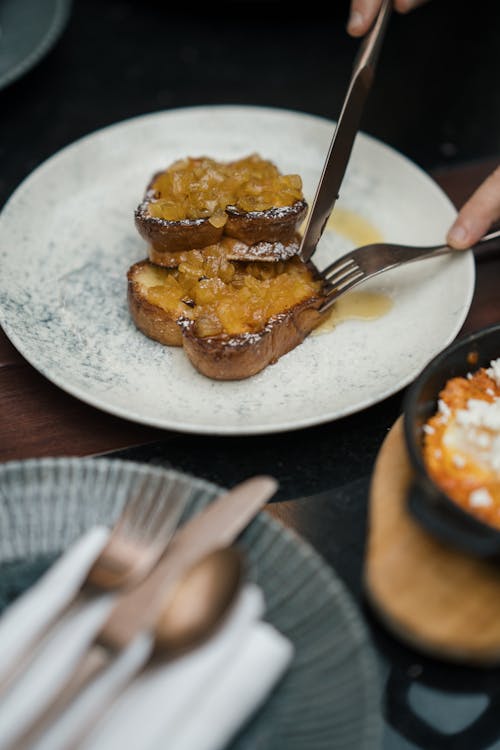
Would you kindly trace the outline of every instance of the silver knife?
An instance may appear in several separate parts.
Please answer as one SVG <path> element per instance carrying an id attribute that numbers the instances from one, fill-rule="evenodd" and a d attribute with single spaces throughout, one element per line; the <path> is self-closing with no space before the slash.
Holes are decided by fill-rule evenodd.
<path id="1" fill-rule="evenodd" d="M 300 257 L 306 262 L 310 260 L 322 235 L 339 194 L 340 187 L 347 168 L 355 137 L 358 132 L 365 103 L 374 78 L 375 69 L 387 25 L 391 14 L 392 0 L 383 0 L 379 14 L 371 30 L 363 41 L 354 65 L 350 83 L 334 133 L 316 192 L 308 217 L 299 252 Z"/>
<path id="2" fill-rule="evenodd" d="M 241 483 L 212 502 L 184 524 L 174 535 L 165 553 L 149 576 L 130 591 L 118 594 L 106 620 L 86 639 L 91 648 L 84 648 L 82 657 L 82 644 L 60 643 L 60 655 L 72 668 L 69 672 L 69 677 L 62 680 L 48 692 L 46 707 L 31 724 L 25 727 L 12 746 L 19 750 L 30 747 L 63 712 L 77 695 L 95 678 L 99 679 L 102 673 L 120 659 L 121 654 L 132 648 L 131 657 L 118 675 L 109 695 L 103 696 L 101 691 L 97 706 L 91 699 L 87 700 L 86 710 L 78 716 L 83 726 L 76 726 L 76 720 L 71 728 L 71 733 L 76 745 L 91 728 L 93 719 L 133 677 L 149 659 L 153 644 L 150 633 L 159 615 L 166 596 L 179 578 L 194 564 L 211 551 L 231 544 L 276 492 L 278 484 L 274 477 L 256 476 Z M 145 636 L 144 643 L 139 642 L 134 652 L 134 645 L 142 632 Z M 59 747 L 54 739 L 50 748 Z"/>

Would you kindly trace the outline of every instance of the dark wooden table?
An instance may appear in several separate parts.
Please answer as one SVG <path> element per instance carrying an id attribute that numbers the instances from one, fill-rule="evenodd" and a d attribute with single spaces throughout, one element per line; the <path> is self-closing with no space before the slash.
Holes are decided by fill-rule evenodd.
<path id="1" fill-rule="evenodd" d="M 409 747 L 475 750 L 500 747 L 500 721 L 489 711 L 474 724 L 461 726 L 465 693 L 472 701 L 485 696 L 500 712 L 500 670 L 483 671 L 456 667 L 422 657 L 393 638 L 379 624 L 365 605 L 361 584 L 369 479 L 375 456 L 386 433 L 400 412 L 402 392 L 376 406 L 334 423 L 280 435 L 243 438 L 209 438 L 148 428 L 101 412 L 58 389 L 29 365 L 0 331 L 0 461 L 47 456 L 82 456 L 118 451 L 117 456 L 174 467 L 228 486 L 245 476 L 266 470 L 280 480 L 280 492 L 268 511 L 308 540 L 341 576 L 362 608 L 380 658 L 386 722 L 385 750 L 404 750 Z M 472 305 L 460 335 L 500 321 L 500 248 L 494 248 L 477 259 L 477 282 Z M 493 168 L 497 160 L 488 159 L 436 172 L 432 175 L 458 206 Z M 423 718 L 413 713 L 408 698 L 412 684 L 424 692 Z M 445 700 L 443 730 L 458 723 L 458 730 L 443 734 L 435 716 L 438 700 Z M 427 709 L 432 720 L 424 718 Z"/>
<path id="2" fill-rule="evenodd" d="M 111 416 L 73 398 L 45 379 L 24 360 L 0 330 L 0 462 L 43 456 L 84 456 L 115 452 L 130 459 L 168 465 L 227 487 L 254 473 L 273 473 L 281 487 L 268 511 L 306 538 L 339 574 L 358 603 L 380 658 L 384 715 L 386 719 L 384 750 L 500 750 L 500 670 L 467 670 L 422 657 L 385 632 L 365 604 L 361 586 L 368 488 L 375 457 L 386 434 L 401 412 L 403 391 L 358 414 L 315 427 L 276 435 L 225 437 L 208 437 L 153 429 Z M 74 0 L 69 24 L 55 48 L 28 74 L 0 92 L 0 208 L 23 178 L 52 154 L 79 137 L 114 122 L 156 110 L 203 104 L 247 104 L 287 108 L 336 119 L 358 44 L 344 33 L 349 0 L 324 6 L 310 5 L 297 12 L 278 0 L 223 0 L 214 6 L 195 2 L 185 6 L 141 0 Z M 494 94 L 498 86 L 498 0 L 484 0 L 473 9 L 452 0 L 434 0 L 408 16 L 393 15 L 362 129 L 408 156 L 433 176 L 458 207 L 499 161 L 500 98 Z M 493 249 L 478 259 L 476 292 L 461 335 L 500 321 L 500 255 Z M 481 713 L 481 702 L 490 708 Z"/>

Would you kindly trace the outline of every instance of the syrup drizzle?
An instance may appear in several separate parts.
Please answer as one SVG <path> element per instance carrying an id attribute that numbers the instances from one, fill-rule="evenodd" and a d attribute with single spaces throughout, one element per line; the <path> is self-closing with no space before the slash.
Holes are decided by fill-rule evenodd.
<path id="1" fill-rule="evenodd" d="M 369 291 L 355 290 L 344 295 L 334 304 L 327 319 L 313 331 L 312 335 L 320 335 L 332 330 L 340 323 L 346 320 L 375 320 L 387 313 L 393 307 L 393 302 L 388 295 Z M 352 211 L 336 206 L 326 226 L 326 230 L 332 231 L 350 241 L 356 247 L 383 241 L 383 237 L 379 229 L 365 218 Z"/>

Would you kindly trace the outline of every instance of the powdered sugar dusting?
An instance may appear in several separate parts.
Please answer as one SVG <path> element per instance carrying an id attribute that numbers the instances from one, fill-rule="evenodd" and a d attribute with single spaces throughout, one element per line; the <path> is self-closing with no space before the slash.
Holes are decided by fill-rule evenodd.
<path id="1" fill-rule="evenodd" d="M 247 245 L 241 242 L 236 242 L 232 244 L 231 248 L 228 252 L 228 258 L 231 260 L 254 260 L 285 261 L 296 255 L 299 252 L 300 244 L 298 240 L 293 240 L 288 243 L 262 241 L 253 245 Z"/>

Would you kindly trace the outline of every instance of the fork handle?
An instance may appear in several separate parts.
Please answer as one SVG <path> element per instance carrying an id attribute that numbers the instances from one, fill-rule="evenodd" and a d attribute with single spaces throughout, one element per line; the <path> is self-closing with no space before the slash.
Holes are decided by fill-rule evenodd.
<path id="1" fill-rule="evenodd" d="M 496 230 L 483 237 L 479 242 L 475 244 L 472 248 L 475 252 L 476 258 L 486 256 L 489 252 L 493 252 L 500 251 L 500 230 Z M 496 250 L 485 247 L 489 245 L 497 245 Z"/>
<path id="2" fill-rule="evenodd" d="M 495 242 L 496 240 L 500 240 L 500 230 L 496 230 L 484 236 L 477 242 L 470 247 L 469 250 L 475 250 L 488 244 Z M 445 254 L 451 252 L 463 252 L 448 245 L 441 245 L 443 246 L 428 247 L 429 253 L 431 256 Z M 414 258 L 422 257 L 421 255 Z"/>
<path id="3" fill-rule="evenodd" d="M 393 252 L 397 252 L 397 262 L 393 263 L 397 266 L 423 259 L 431 258 L 451 253 L 461 253 L 470 250 L 474 251 L 481 247 L 483 247 L 500 239 L 500 229 L 482 237 L 478 242 L 463 250 L 458 249 L 446 244 L 433 246 L 426 246 L 416 247 L 400 245 L 388 246 Z"/>

